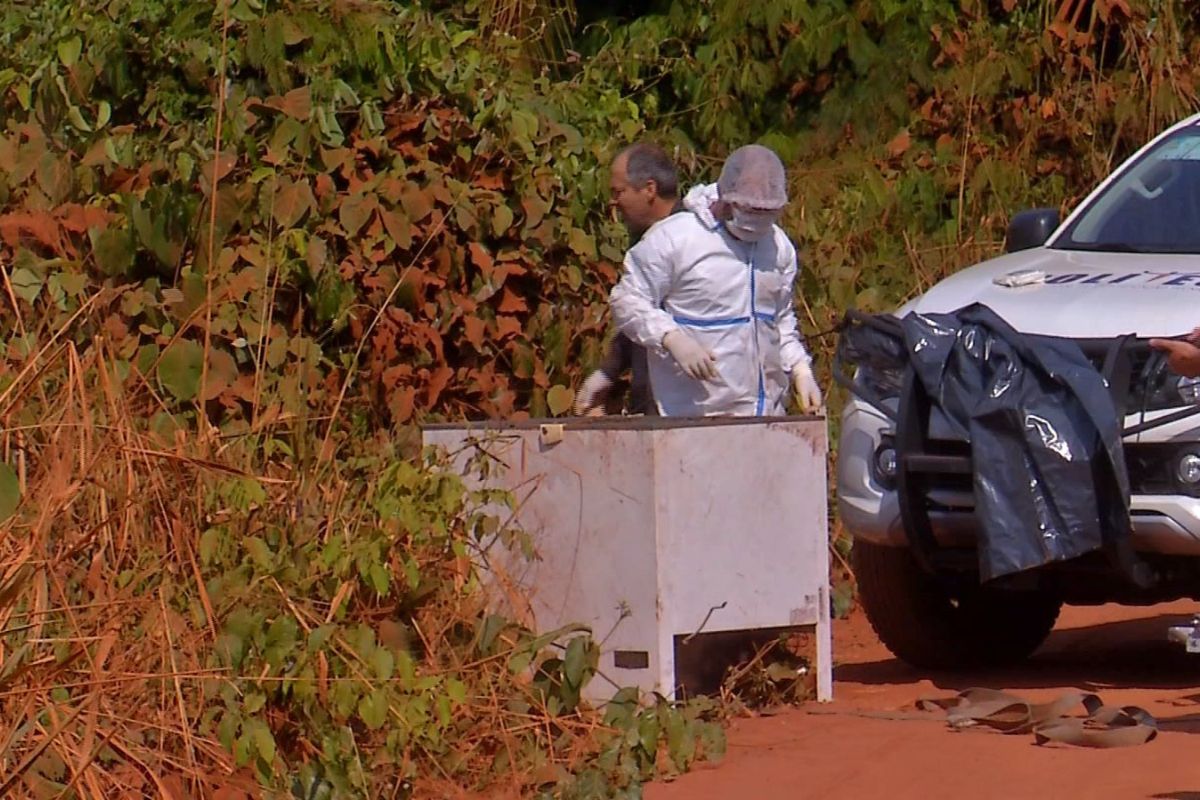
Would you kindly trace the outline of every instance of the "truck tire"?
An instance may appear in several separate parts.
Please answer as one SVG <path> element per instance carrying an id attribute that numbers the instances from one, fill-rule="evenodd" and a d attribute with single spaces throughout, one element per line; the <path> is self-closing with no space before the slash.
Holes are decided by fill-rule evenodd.
<path id="1" fill-rule="evenodd" d="M 851 552 L 861 602 L 871 625 L 883 644 L 896 656 L 914 666 L 933 669 L 955 669 L 1011 664 L 1027 658 L 1045 639 L 1053 628 L 1063 602 L 1055 596 L 1040 591 L 1016 592 L 974 587 L 958 596 L 951 596 L 942 584 L 918 565 L 909 550 L 856 541 Z"/>

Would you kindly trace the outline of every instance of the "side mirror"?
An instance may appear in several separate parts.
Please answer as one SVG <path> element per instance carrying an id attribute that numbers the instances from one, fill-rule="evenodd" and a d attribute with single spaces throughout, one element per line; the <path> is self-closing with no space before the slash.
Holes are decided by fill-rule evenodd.
<path id="1" fill-rule="evenodd" d="M 1059 211 L 1054 208 L 1036 208 L 1020 212 L 1013 216 L 1007 228 L 1005 247 L 1005 252 L 1011 253 L 1043 245 L 1060 224 Z"/>

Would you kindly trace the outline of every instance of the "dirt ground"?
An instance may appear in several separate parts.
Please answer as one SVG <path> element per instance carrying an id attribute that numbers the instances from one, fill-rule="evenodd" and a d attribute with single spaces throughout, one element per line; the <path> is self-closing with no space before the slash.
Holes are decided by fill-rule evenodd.
<path id="1" fill-rule="evenodd" d="M 1049 798 L 1200 800 L 1200 654 L 1190 655 L 1164 639 L 1167 625 L 1189 619 L 1197 603 L 1180 602 L 1143 608 L 1111 606 L 1065 609 L 1053 634 L 1033 658 L 1021 667 L 962 675 L 934 674 L 913 669 L 889 656 L 859 611 L 834 625 L 835 701 L 737 721 L 729 729 L 729 754 L 718 764 L 648 788 L 646 800 L 876 799 L 903 800 Z M 1096 750 L 1058 745 L 1036 746 L 1031 735 L 1007 735 L 981 730 L 953 732 L 938 720 L 882 720 L 865 716 L 875 712 L 911 711 L 917 698 L 949 695 L 973 685 L 1004 689 L 1034 700 L 1045 700 L 1071 689 L 1097 692 L 1108 705 L 1141 705 L 1158 719 L 1160 735 L 1145 745 L 1120 749 Z"/>

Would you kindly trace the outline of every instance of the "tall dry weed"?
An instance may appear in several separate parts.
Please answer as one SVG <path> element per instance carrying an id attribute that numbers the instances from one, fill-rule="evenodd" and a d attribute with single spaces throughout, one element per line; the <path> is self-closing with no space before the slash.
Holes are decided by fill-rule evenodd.
<path id="1" fill-rule="evenodd" d="M 487 612 L 474 570 L 483 548 L 521 536 L 484 508 L 503 508 L 504 495 L 466 490 L 461 480 L 418 454 L 404 455 L 378 436 L 352 437 L 334 424 L 333 449 L 305 459 L 294 456 L 298 438 L 316 439 L 328 421 L 268 421 L 238 436 L 200 432 L 154 415 L 163 409 L 154 380 L 114 359 L 103 336 L 79 342 L 78 331 L 58 331 L 30 369 L 6 388 L 0 401 L 4 463 L 17 465 L 21 501 L 0 532 L 0 797 L 235 798 L 250 796 L 409 797 L 426 782 L 484 790 L 497 786 L 564 791 L 581 772 L 616 788 L 633 786 L 667 762 L 677 769 L 719 749 L 719 731 L 691 711 L 662 704 L 642 711 L 628 691 L 602 715 L 579 702 L 580 684 L 595 671 L 598 649 L 577 627 L 541 635 Z M 71 323 L 93 325 L 121 295 L 111 291 Z M 649 713 L 654 733 L 629 737 Z"/>

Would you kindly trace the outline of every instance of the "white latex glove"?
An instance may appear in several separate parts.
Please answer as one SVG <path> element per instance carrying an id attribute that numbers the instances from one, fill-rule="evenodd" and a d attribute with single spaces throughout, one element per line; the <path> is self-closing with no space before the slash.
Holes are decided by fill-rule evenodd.
<path id="1" fill-rule="evenodd" d="M 594 370 L 585 380 L 576 394 L 573 410 L 575 415 L 580 416 L 586 415 L 598 407 L 603 412 L 603 405 L 607 397 L 608 391 L 613 387 L 613 380 L 601 370 Z"/>
<path id="2" fill-rule="evenodd" d="M 682 331 L 674 330 L 664 336 L 662 342 L 663 347 L 669 352 L 686 374 L 697 380 L 714 380 L 717 376 L 715 356 L 692 338 Z"/>
<path id="3" fill-rule="evenodd" d="M 823 403 L 822 393 L 810 367 L 806 364 L 799 364 L 792 370 L 791 381 L 794 393 L 802 413 L 816 413 L 821 410 Z"/>

